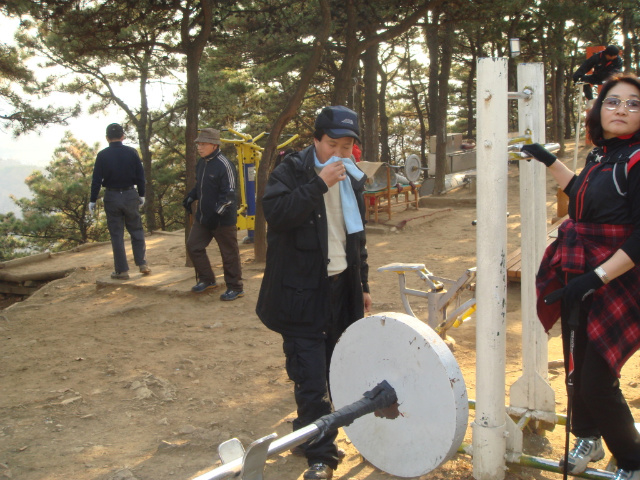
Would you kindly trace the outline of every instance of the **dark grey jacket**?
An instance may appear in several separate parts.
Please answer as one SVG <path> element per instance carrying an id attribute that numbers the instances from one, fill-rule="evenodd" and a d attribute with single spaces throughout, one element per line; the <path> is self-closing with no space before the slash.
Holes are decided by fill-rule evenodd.
<path id="1" fill-rule="evenodd" d="M 187 196 L 199 201 L 195 216 L 196 221 L 209 228 L 215 229 L 219 226 L 228 226 L 237 224 L 236 183 L 236 168 L 222 153 L 219 147 L 213 153 L 204 158 L 200 158 L 196 166 L 196 184 Z"/>
<path id="2" fill-rule="evenodd" d="M 312 146 L 288 156 L 271 174 L 262 201 L 265 218 L 268 224 L 266 266 L 255 312 L 267 327 L 284 335 L 311 338 L 318 338 L 325 335 L 326 323 L 329 318 L 329 279 L 327 275 L 328 253 L 328 228 L 323 194 L 328 191 L 328 187 L 316 173 L 314 167 L 314 153 L 316 149 Z M 349 318 L 343 320 L 343 329 L 364 316 L 363 291 L 368 292 L 368 270 L 365 232 L 361 231 L 347 236 L 346 245 Z M 363 188 L 367 176 L 358 181 L 350 177 L 364 224 L 364 213 Z"/>

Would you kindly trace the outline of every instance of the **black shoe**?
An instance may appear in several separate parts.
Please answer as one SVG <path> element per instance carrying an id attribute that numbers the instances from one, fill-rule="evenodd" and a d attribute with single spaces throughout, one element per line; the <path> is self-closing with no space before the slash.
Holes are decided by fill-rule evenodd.
<path id="1" fill-rule="evenodd" d="M 206 291 L 204 290 L 214 289 L 217 287 L 217 283 L 215 281 L 211 282 L 199 282 L 193 287 L 192 287 L 191 291 L 195 293 L 200 293 Z"/>
<path id="2" fill-rule="evenodd" d="M 304 472 L 303 477 L 306 480 L 330 480 L 333 476 L 333 469 L 327 465 L 323 463 L 316 463 L 312 465 Z"/>
<path id="3" fill-rule="evenodd" d="M 237 291 L 229 289 L 227 291 L 220 296 L 220 299 L 224 301 L 232 301 L 236 299 L 244 296 L 244 292 L 242 291 Z"/>
<path id="4" fill-rule="evenodd" d="M 111 273 L 111 277 L 112 279 L 121 280 L 126 280 L 130 278 L 128 271 L 124 271 L 126 272 L 113 272 Z"/>

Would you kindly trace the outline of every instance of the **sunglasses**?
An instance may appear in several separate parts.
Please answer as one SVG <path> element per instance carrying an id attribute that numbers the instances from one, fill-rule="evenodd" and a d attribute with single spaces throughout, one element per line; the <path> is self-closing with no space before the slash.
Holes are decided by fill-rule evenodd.
<path id="1" fill-rule="evenodd" d="M 640 99 L 628 99 L 624 101 L 619 98 L 613 97 L 606 97 L 602 102 L 603 107 L 608 110 L 612 111 L 618 109 L 619 105 L 624 102 L 625 108 L 630 112 L 636 112 L 640 111 Z"/>

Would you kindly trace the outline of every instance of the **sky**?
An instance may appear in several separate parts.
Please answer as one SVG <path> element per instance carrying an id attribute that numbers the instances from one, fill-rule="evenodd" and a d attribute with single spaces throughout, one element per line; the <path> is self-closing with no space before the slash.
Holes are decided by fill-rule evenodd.
<path id="1" fill-rule="evenodd" d="M 45 166 L 51 161 L 53 152 L 59 145 L 66 131 L 71 131 L 75 137 L 91 145 L 97 142 L 103 142 L 106 147 L 105 132 L 106 127 L 109 123 L 123 121 L 116 111 L 106 116 L 92 116 L 85 114 L 78 118 L 69 120 L 69 126 L 53 126 L 47 127 L 36 133 L 31 133 L 15 138 L 10 129 L 0 128 L 0 159 L 10 160 L 29 165 Z M 18 23 L 16 19 L 11 19 L 0 15 L 0 43 L 13 44 L 13 35 Z M 60 94 L 45 100 L 45 103 L 60 104 L 73 104 L 81 99 Z"/>
<path id="2" fill-rule="evenodd" d="M 111 107 L 108 111 L 93 115 L 86 114 L 86 108 L 91 102 L 81 96 L 56 93 L 38 103 L 44 106 L 48 104 L 55 105 L 73 105 L 79 101 L 85 111 L 78 117 L 69 120 L 67 126 L 53 125 L 44 128 L 37 132 L 22 135 L 16 139 L 12 134 L 11 129 L 4 129 L 0 126 L 0 159 L 10 160 L 24 164 L 43 167 L 51 162 L 54 150 L 60 146 L 60 142 L 67 131 L 71 132 L 75 138 L 92 146 L 97 142 L 102 146 L 106 147 L 105 130 L 110 123 L 123 123 L 126 117 L 123 111 L 116 107 Z M 12 44 L 14 32 L 18 26 L 18 21 L 0 15 L 0 43 Z M 140 105 L 137 86 L 133 85 L 122 93 L 121 88 L 117 91 L 129 105 Z M 149 94 L 150 108 L 157 108 L 161 105 L 153 105 L 153 98 L 166 98 L 167 88 L 165 84 L 165 90 L 158 95 Z M 125 138 L 124 144 L 136 147 L 135 141 L 131 141 Z"/>

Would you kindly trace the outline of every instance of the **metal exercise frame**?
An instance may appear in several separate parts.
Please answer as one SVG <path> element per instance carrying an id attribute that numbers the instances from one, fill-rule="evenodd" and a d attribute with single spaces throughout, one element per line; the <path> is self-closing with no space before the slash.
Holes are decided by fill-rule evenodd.
<path id="1" fill-rule="evenodd" d="M 459 295 L 465 290 L 474 291 L 475 287 L 476 267 L 468 269 L 456 280 L 452 280 L 434 275 L 422 264 L 394 263 L 378 268 L 380 272 L 389 271 L 398 274 L 399 291 L 405 312 L 410 315 L 417 318 L 410 305 L 409 296 L 414 296 L 427 299 L 428 305 L 428 313 L 426 323 L 443 338 L 449 328 L 458 326 L 472 314 L 475 310 L 476 301 L 474 297 L 459 305 L 451 311 L 447 311 L 450 304 L 459 299 Z M 426 291 L 408 288 L 406 284 L 406 272 L 415 272 L 418 277 L 426 286 Z"/>

